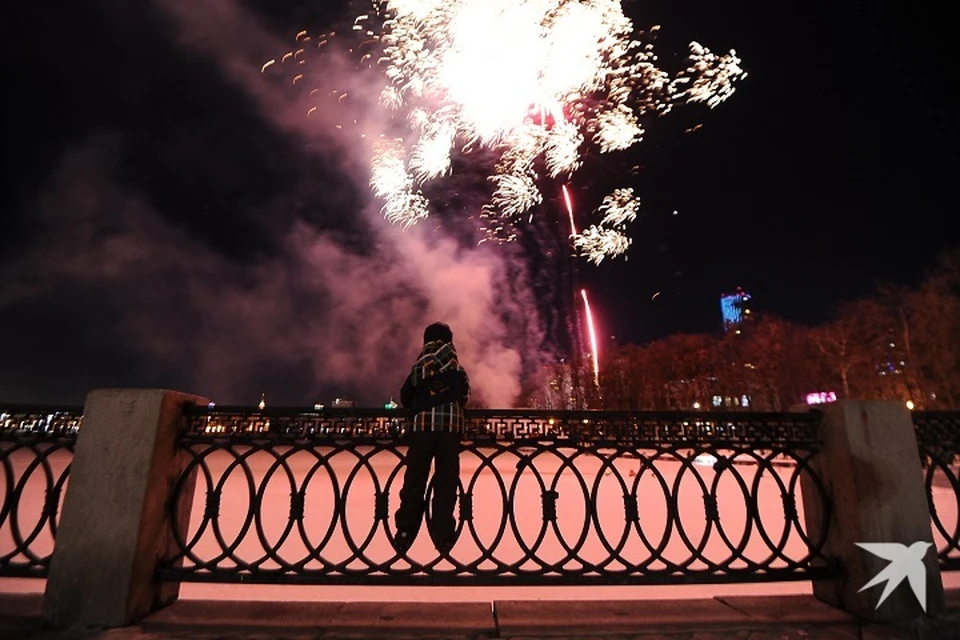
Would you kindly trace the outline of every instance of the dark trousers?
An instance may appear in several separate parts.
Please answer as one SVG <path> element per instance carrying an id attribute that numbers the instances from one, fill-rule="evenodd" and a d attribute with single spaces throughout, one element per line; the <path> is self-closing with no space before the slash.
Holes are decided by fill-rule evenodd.
<path id="1" fill-rule="evenodd" d="M 404 482 L 400 494 L 401 504 L 395 515 L 396 529 L 408 531 L 415 536 L 420 527 L 425 507 L 425 492 L 428 479 L 431 459 L 434 463 L 434 474 L 429 532 L 435 544 L 441 544 L 452 539 L 456 530 L 456 523 L 453 513 L 456 501 L 459 476 L 460 432 L 415 432 L 410 434 Z"/>

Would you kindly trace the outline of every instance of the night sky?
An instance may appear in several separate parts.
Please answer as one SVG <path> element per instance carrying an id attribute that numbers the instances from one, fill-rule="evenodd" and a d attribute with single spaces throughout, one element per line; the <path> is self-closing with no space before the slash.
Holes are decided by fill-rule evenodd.
<path id="1" fill-rule="evenodd" d="M 141 3 L 18 3 L 4 9 L 5 115 L 2 126 L 3 182 L 0 228 L 0 402 L 79 402 L 91 387 L 162 386 L 204 394 L 219 401 L 253 404 L 264 390 L 273 404 L 307 404 L 342 395 L 375 405 L 396 390 L 417 349 L 423 322 L 449 319 L 487 404 L 508 403 L 522 378 L 557 354 L 546 353 L 536 287 L 524 287 L 522 276 L 549 281 L 552 272 L 513 247 L 464 247 L 452 229 L 427 226 L 404 234 L 361 212 L 374 206 L 363 184 L 360 152 L 305 119 L 303 111 L 260 74 L 260 64 L 287 51 L 300 28 L 316 33 L 347 24 L 359 5 L 254 0 L 164 1 Z M 649 125 L 646 139 L 623 156 L 601 159 L 574 181 L 577 201 L 596 199 L 604 175 L 636 187 L 643 203 L 628 258 L 577 266 L 579 281 L 589 292 L 603 335 L 640 344 L 678 332 L 716 332 L 720 325 L 718 294 L 741 286 L 753 295 L 754 307 L 804 324 L 822 322 L 834 304 L 869 292 L 879 279 L 915 285 L 941 250 L 958 244 L 947 220 L 955 167 L 957 74 L 948 47 L 948 21 L 928 7 L 898 4 L 734 3 L 659 0 L 624 4 L 638 28 L 661 24 L 657 45 L 663 67 L 678 71 L 691 39 L 720 52 L 735 48 L 749 74 L 732 98 L 715 109 L 688 105 Z"/>

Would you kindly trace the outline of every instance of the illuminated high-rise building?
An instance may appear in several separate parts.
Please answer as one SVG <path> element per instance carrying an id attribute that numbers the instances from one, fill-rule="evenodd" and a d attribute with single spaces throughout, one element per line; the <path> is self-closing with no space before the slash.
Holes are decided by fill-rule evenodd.
<path id="1" fill-rule="evenodd" d="M 738 286 L 734 292 L 722 294 L 720 298 L 720 302 L 723 324 L 723 328 L 725 332 L 733 330 L 739 333 L 746 316 L 750 314 L 750 310 L 747 305 L 751 299 L 751 295 Z"/>

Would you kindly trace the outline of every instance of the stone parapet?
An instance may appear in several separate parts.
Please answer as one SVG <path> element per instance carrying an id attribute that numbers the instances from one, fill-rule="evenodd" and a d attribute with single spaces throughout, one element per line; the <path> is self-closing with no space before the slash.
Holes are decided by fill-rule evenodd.
<path id="1" fill-rule="evenodd" d="M 156 580 L 157 561 L 173 549 L 168 507 L 174 486 L 186 465 L 188 456 L 177 448 L 183 406 L 187 403 L 207 403 L 205 398 L 165 390 L 105 389 L 91 391 L 85 403 L 83 427 L 79 433 L 45 593 L 43 615 L 47 624 L 55 629 L 126 626 L 178 598 L 179 584 Z M 178 508 L 183 529 L 188 526 L 193 490 L 188 488 Z"/>

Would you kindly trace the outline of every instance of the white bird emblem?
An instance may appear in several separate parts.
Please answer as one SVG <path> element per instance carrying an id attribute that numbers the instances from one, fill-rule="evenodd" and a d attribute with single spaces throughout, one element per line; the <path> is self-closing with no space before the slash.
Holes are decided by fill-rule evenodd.
<path id="1" fill-rule="evenodd" d="M 926 542 L 915 542 L 909 547 L 899 543 L 855 543 L 856 545 L 877 556 L 891 562 L 858 591 L 861 592 L 884 581 L 887 583 L 875 608 L 876 610 L 883 603 L 894 589 L 906 578 L 913 593 L 926 613 L 926 572 L 923 559 L 932 543 Z"/>

